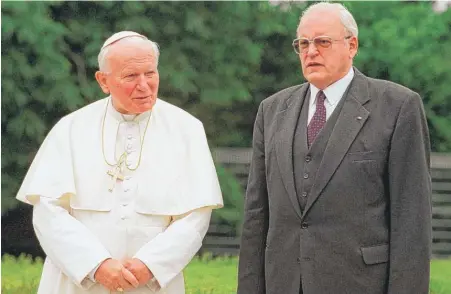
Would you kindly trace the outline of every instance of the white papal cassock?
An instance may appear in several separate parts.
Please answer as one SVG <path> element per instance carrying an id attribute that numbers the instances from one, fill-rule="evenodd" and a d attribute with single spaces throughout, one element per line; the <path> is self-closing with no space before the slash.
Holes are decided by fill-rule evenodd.
<path id="1" fill-rule="evenodd" d="M 62 118 L 50 132 L 38 152 L 17 195 L 17 199 L 34 205 L 33 224 L 40 243 L 47 255 L 38 293 L 46 294 L 111 293 L 93 279 L 93 274 L 98 265 L 107 258 L 123 259 L 136 257 L 145 263 L 152 272 L 157 280 L 127 293 L 139 293 L 180 294 L 185 292 L 182 271 L 199 249 L 208 227 L 212 208 L 222 207 L 223 203 L 218 181 L 202 123 L 183 110 L 159 99 L 152 110 L 134 117 L 122 115 L 114 109 L 109 97 L 93 103 Z M 113 191 L 109 191 L 114 179 L 106 172 L 114 169 L 106 163 L 114 164 L 124 151 L 127 155 L 127 168 L 123 168 L 123 180 L 116 181 Z"/>

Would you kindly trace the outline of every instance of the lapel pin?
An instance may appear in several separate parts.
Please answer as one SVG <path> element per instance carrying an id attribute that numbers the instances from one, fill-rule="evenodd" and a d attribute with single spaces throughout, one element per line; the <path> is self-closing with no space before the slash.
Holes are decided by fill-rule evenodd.
<path id="1" fill-rule="evenodd" d="M 363 117 L 359 116 L 355 119 L 360 120 L 362 120 L 362 118 Z"/>

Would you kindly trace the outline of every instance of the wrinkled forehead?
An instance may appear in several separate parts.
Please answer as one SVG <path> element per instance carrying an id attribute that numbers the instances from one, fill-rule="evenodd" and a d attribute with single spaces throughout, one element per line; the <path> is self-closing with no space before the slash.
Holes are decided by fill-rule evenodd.
<path id="1" fill-rule="evenodd" d="M 300 21 L 297 31 L 297 37 L 303 37 L 312 38 L 316 36 L 324 35 L 334 37 L 338 37 L 342 34 L 344 34 L 345 29 L 341 21 L 338 11 L 330 10 L 315 10 L 303 16 Z"/>
<path id="2" fill-rule="evenodd" d="M 121 68 L 131 65 L 145 64 L 150 67 L 156 67 L 156 54 L 150 42 L 143 40 L 136 39 L 132 41 L 131 40 L 119 42 L 110 47 L 110 51 L 108 55 L 108 61 L 110 65 L 113 71 L 118 65 Z"/>

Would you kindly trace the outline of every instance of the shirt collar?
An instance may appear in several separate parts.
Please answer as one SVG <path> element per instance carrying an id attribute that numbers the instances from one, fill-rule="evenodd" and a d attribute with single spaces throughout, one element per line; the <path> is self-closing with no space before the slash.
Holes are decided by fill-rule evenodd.
<path id="1" fill-rule="evenodd" d="M 116 110 L 113 105 L 112 100 L 110 95 L 107 99 L 108 99 L 108 107 L 107 112 L 112 116 L 119 122 L 127 121 L 131 121 L 140 122 L 147 119 L 151 113 L 151 110 L 142 113 L 137 115 L 123 114 Z"/>
<path id="2" fill-rule="evenodd" d="M 326 100 L 325 100 L 328 104 L 332 106 L 338 104 L 347 88 L 351 82 L 354 76 L 354 71 L 352 67 L 351 67 L 347 74 L 342 78 L 334 83 L 330 85 L 326 88 L 323 91 L 326 96 Z M 310 83 L 310 92 L 311 92 L 309 104 L 311 106 L 316 104 L 316 96 L 319 91 L 317 87 Z"/>

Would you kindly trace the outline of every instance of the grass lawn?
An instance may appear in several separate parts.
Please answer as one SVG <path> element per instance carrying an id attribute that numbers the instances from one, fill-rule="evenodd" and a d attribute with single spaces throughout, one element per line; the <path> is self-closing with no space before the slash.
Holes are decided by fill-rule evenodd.
<path id="1" fill-rule="evenodd" d="M 431 294 L 447 294 L 451 293 L 451 258 L 446 260 L 436 260 L 432 261 L 431 266 L 431 279 L 430 286 Z"/>
<path id="2" fill-rule="evenodd" d="M 237 258 L 217 258 L 212 260 L 205 255 L 203 258 L 195 259 L 188 265 L 184 272 L 187 292 L 187 294 L 227 294 L 236 293 L 237 277 Z"/>
<path id="3" fill-rule="evenodd" d="M 185 270 L 185 275 L 187 294 L 229 294 L 236 293 L 237 273 L 237 258 L 221 258 L 211 259 L 208 255 L 201 258 L 195 258 L 188 266 Z M 31 294 L 36 292 L 42 268 L 42 259 L 32 263 L 31 258 L 23 256 L 17 259 L 9 256 L 2 257 L 2 279 L 1 294 Z M 451 294 L 451 259 L 447 260 L 434 260 L 431 265 L 431 294 Z"/>

